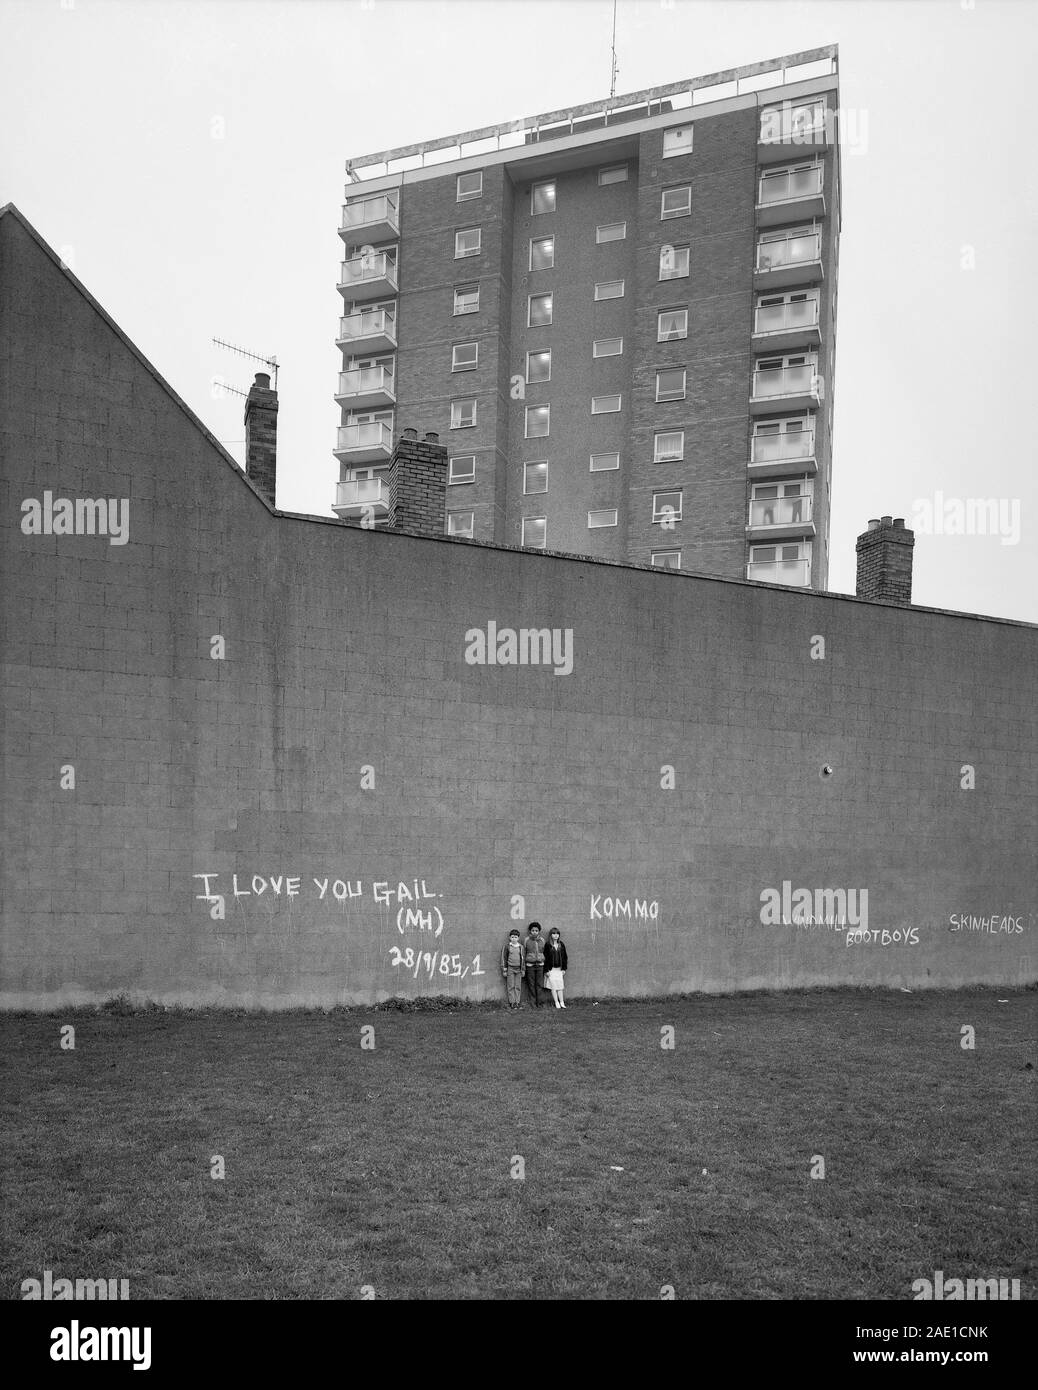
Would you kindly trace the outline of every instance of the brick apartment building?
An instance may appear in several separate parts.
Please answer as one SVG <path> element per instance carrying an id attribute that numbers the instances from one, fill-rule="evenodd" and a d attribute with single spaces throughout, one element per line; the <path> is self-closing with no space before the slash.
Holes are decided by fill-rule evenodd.
<path id="1" fill-rule="evenodd" d="M 343 411 L 335 452 L 341 471 L 334 508 L 341 518 L 370 526 L 388 523 L 393 445 L 405 427 L 437 435 L 448 447 L 446 531 L 483 540 L 817 588 L 827 584 L 837 267 L 840 214 L 837 49 L 833 46 L 350 160 L 341 232 L 346 250 L 337 285 L 345 303 L 337 341 L 344 357 L 336 399 Z"/>

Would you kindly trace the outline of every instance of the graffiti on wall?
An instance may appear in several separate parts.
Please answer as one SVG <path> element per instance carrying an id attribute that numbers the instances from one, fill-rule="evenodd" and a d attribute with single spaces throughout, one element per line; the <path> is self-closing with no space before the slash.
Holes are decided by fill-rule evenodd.
<path id="1" fill-rule="evenodd" d="M 375 880 L 370 883 L 370 900 L 364 889 L 364 881 L 325 877 L 290 875 L 229 874 L 230 884 L 218 889 L 213 886 L 222 875 L 216 873 L 196 873 L 192 877 L 203 880 L 203 892 L 196 894 L 196 899 L 223 908 L 229 896 L 235 903 L 244 898 L 263 899 L 269 891 L 269 902 L 307 897 L 344 904 L 357 900 L 369 900 L 380 906 L 396 907 L 395 924 L 401 936 L 409 930 L 427 931 L 437 938 L 442 935 L 445 924 L 443 913 L 434 900 L 443 896 L 430 890 L 425 879 L 405 881 Z"/>

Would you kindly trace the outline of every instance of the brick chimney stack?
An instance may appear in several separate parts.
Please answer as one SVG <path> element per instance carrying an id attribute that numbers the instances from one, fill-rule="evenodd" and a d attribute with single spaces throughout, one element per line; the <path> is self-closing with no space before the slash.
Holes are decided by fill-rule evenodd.
<path id="1" fill-rule="evenodd" d="M 447 473 L 447 449 L 439 443 L 439 435 L 428 431 L 420 442 L 415 428 L 405 428 L 396 445 L 388 473 L 389 493 L 389 527 L 438 536 L 444 535 Z"/>
<path id="2" fill-rule="evenodd" d="M 856 593 L 858 597 L 902 604 L 911 604 L 914 533 L 905 527 L 904 519 L 885 516 L 880 519 L 870 519 L 867 531 L 859 536 L 856 543 L 857 561 Z"/>
<path id="3" fill-rule="evenodd" d="M 244 415 L 246 450 L 246 476 L 274 507 L 275 503 L 276 479 L 276 441 L 278 404 L 277 393 L 270 386 L 270 374 L 260 372 L 256 374 L 255 381 L 248 394 Z"/>

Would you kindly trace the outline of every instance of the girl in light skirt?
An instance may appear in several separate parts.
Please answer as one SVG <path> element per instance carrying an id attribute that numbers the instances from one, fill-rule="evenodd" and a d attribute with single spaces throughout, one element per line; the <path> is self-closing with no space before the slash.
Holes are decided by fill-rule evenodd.
<path id="1" fill-rule="evenodd" d="M 556 1008 L 565 1008 L 564 996 L 565 974 L 568 967 L 567 952 L 558 929 L 552 929 L 545 947 L 545 985 L 551 992 Z"/>

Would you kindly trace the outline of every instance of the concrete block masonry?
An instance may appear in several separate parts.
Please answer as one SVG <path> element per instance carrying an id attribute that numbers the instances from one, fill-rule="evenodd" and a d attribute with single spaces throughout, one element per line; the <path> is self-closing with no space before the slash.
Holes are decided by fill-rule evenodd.
<path id="1" fill-rule="evenodd" d="M 5 815 L 0 1000 L 8 1009 L 100 1001 L 117 993 L 181 1004 L 329 1005 L 427 993 L 504 998 L 496 959 L 510 926 L 535 920 L 563 931 L 572 996 L 845 984 L 917 988 L 1034 980 L 1038 639 L 1029 625 L 359 527 L 276 512 L 15 211 L 0 214 L 0 406 Z M 25 534 L 21 504 L 48 491 L 60 498 L 129 498 L 126 545 L 99 534 Z M 566 634 L 566 662 L 511 660 L 502 633 Z M 98 379 L 129 384 L 129 391 L 62 393 L 63 363 L 80 384 Z M 495 662 L 467 660 L 473 633 L 495 634 Z"/>

